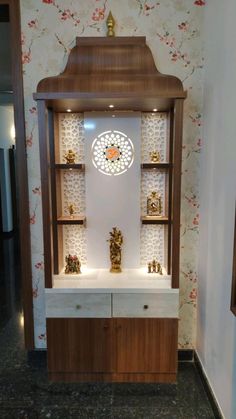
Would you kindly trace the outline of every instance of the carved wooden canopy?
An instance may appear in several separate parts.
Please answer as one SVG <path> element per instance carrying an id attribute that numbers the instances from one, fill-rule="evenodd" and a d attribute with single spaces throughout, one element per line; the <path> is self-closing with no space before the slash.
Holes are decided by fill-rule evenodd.
<path id="1" fill-rule="evenodd" d="M 59 110 L 64 110 L 67 105 L 73 110 L 107 110 L 111 102 L 117 110 L 144 110 L 151 111 L 154 107 L 161 111 L 169 108 L 175 98 L 185 98 L 186 94 L 183 89 L 182 82 L 175 76 L 161 74 L 156 68 L 152 54 L 146 43 L 146 37 L 82 37 L 77 39 L 76 45 L 69 54 L 68 62 L 63 73 L 57 76 L 45 78 L 39 82 L 35 99 L 45 99 Z"/>

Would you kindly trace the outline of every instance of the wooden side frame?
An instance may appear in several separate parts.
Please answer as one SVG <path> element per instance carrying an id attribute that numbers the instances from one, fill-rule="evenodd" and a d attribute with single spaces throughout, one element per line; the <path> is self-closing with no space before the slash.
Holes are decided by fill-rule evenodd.
<path id="1" fill-rule="evenodd" d="M 233 263 L 232 280 L 232 284 L 231 303 L 231 309 L 232 313 L 236 316 L 236 207 L 235 210 L 235 221 L 234 234 L 234 238 L 233 257 Z"/>
<path id="2" fill-rule="evenodd" d="M 28 177 L 27 166 L 27 160 L 25 136 L 25 122 L 24 107 L 23 84 L 22 70 L 21 47 L 20 9 L 19 0 L 0 0 L 0 5 L 8 5 L 9 9 L 11 32 L 10 42 L 12 66 L 13 99 L 14 109 L 14 119 L 16 135 L 16 146 L 17 150 L 16 163 L 16 174 L 18 181 L 18 190 L 20 198 L 18 202 L 19 224 L 20 248 L 21 271 L 22 287 L 22 296 L 24 315 L 24 325 L 25 345 L 26 349 L 30 350 L 34 349 L 34 331 L 33 310 L 32 287 L 31 253 L 30 234 L 29 211 Z"/>

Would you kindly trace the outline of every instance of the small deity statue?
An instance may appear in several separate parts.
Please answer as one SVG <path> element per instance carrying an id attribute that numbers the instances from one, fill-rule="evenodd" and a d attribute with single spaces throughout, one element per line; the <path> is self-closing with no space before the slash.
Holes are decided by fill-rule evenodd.
<path id="1" fill-rule="evenodd" d="M 76 153 L 71 149 L 69 149 L 67 153 L 64 156 L 65 161 L 66 159 L 66 164 L 73 164 L 75 163 Z"/>
<path id="2" fill-rule="evenodd" d="M 115 273 L 120 273 L 121 271 L 121 249 L 123 242 L 123 237 L 121 232 L 117 227 L 113 227 L 112 232 L 110 232 L 110 237 L 107 241 L 111 242 L 110 243 L 110 257 L 111 265 L 110 272 Z"/>
<path id="3" fill-rule="evenodd" d="M 159 192 L 152 191 L 150 195 L 147 199 L 147 213 L 148 215 L 152 215 L 161 216 L 162 210 L 162 203 L 160 194 L 157 193 Z"/>
<path id="4" fill-rule="evenodd" d="M 160 162 L 161 157 L 159 151 L 153 151 L 149 153 L 151 161 L 152 162 L 156 163 Z"/>
<path id="5" fill-rule="evenodd" d="M 65 257 L 66 264 L 65 269 L 65 274 L 80 274 L 81 272 L 81 264 L 77 256 L 73 256 L 69 254 L 69 255 Z"/>
<path id="6" fill-rule="evenodd" d="M 70 213 L 70 218 L 73 218 L 75 211 L 75 205 L 73 204 L 69 204 L 68 207 L 69 215 Z"/>
<path id="7" fill-rule="evenodd" d="M 161 264 L 154 259 L 153 261 L 148 263 L 148 273 L 160 273 L 158 274 L 163 275 Z"/>
<path id="8" fill-rule="evenodd" d="M 156 273 L 157 271 L 157 265 L 156 260 L 153 260 L 152 263 L 152 273 Z"/>

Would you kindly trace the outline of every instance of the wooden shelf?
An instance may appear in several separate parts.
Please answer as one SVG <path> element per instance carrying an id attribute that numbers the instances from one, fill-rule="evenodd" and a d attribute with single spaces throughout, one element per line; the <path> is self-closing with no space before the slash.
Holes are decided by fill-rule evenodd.
<path id="1" fill-rule="evenodd" d="M 62 216 L 57 219 L 57 224 L 62 225 L 73 225 L 77 224 L 84 225 L 86 221 L 86 217 L 83 215 L 74 215 L 72 219 L 70 216 Z"/>
<path id="2" fill-rule="evenodd" d="M 81 163 L 70 164 L 66 164 L 62 163 L 60 164 L 56 164 L 54 165 L 55 169 L 66 170 L 71 170 L 73 169 L 78 170 L 85 171 L 85 165 Z"/>
<path id="3" fill-rule="evenodd" d="M 142 169 L 153 169 L 166 170 L 170 168 L 172 168 L 172 164 L 168 163 L 164 163 L 160 162 L 156 163 L 151 162 L 149 163 L 142 163 L 141 166 Z"/>
<path id="4" fill-rule="evenodd" d="M 169 220 L 168 221 L 168 217 L 162 216 L 158 216 L 144 215 L 146 216 L 141 216 L 142 225 L 143 224 L 168 224 Z"/>

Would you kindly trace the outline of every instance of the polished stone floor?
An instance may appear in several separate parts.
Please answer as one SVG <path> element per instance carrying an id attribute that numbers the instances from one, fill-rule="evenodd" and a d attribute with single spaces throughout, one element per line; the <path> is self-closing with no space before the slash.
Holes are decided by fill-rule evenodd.
<path id="1" fill-rule="evenodd" d="M 20 314 L 19 291 L 13 287 L 19 287 L 19 278 L 13 277 L 18 275 L 13 255 L 12 254 L 16 246 L 8 244 L 5 248 L 5 257 L 8 251 L 7 269 L 1 273 L 1 285 L 2 301 L 5 305 L 0 314 L 0 419 L 45 419 L 49 418 L 56 419 L 79 419 L 120 418 L 125 419 L 140 418 L 144 419 L 161 418 L 175 419 L 179 418 L 194 419 L 215 418 L 198 373 L 193 363 L 185 362 L 179 364 L 178 384 L 111 384 L 107 383 L 97 384 L 53 384 L 48 382 L 46 368 L 46 354 L 42 352 L 37 356 L 25 353 L 23 339 L 23 328 L 21 324 Z M 3 279 L 5 274 L 9 275 Z"/>

